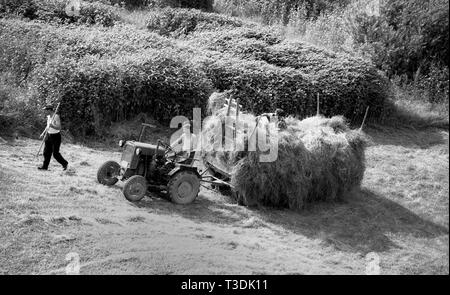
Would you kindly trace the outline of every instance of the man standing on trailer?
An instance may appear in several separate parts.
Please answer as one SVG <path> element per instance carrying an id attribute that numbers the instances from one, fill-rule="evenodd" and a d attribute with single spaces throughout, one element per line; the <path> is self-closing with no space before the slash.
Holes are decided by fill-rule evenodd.
<path id="1" fill-rule="evenodd" d="M 47 105 L 44 109 L 47 116 L 47 127 L 40 136 L 41 139 L 46 135 L 45 141 L 45 145 L 43 154 L 44 156 L 44 161 L 42 166 L 38 167 L 39 170 L 47 170 L 51 159 L 52 154 L 55 159 L 63 166 L 63 170 L 66 170 L 68 166 L 68 162 L 63 158 L 59 151 L 61 143 L 61 123 L 60 118 L 58 114 L 53 114 L 54 109 L 52 105 Z"/>

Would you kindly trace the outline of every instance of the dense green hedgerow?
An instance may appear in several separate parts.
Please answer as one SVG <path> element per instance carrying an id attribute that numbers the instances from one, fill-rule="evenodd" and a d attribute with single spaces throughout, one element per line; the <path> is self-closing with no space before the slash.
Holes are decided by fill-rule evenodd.
<path id="1" fill-rule="evenodd" d="M 386 79 L 368 62 L 345 55 L 340 55 L 304 43 L 283 41 L 272 38 L 272 34 L 254 29 L 238 28 L 230 31 L 205 32 L 192 35 L 189 43 L 202 46 L 206 49 L 228 54 L 244 60 L 254 60 L 263 61 L 278 68 L 277 72 L 283 81 L 292 77 L 302 76 L 313 86 L 307 87 L 297 81 L 286 83 L 292 87 L 304 87 L 299 89 L 314 95 L 307 100 L 315 99 L 319 93 L 321 102 L 321 110 L 324 114 L 331 115 L 342 114 L 351 119 L 359 119 L 369 105 L 371 109 L 370 116 L 379 117 L 383 112 L 384 101 L 388 94 L 387 91 L 388 87 Z M 302 103 L 288 109 L 291 114 L 308 114 L 312 109 L 302 109 L 302 107 L 311 105 L 311 100 L 306 103 Z M 276 88 L 273 100 L 279 98 L 283 93 L 290 94 L 295 90 L 286 87 L 278 92 Z M 235 62 L 231 67 L 235 67 L 246 63 Z M 257 66 L 263 68 L 265 64 L 261 63 Z M 292 95 L 294 101 L 298 101 L 295 95 Z M 255 79 L 261 79 L 256 74 Z M 266 82 L 261 85 L 270 85 Z"/>
<path id="2" fill-rule="evenodd" d="M 70 12 L 70 1 L 60 0 L 5 0 L 0 7 L 0 15 L 3 13 L 12 14 L 32 19 L 36 19 L 51 22 L 68 23 L 98 24 L 108 27 L 113 26 L 119 19 L 118 10 L 114 7 L 97 2 L 93 2 L 79 1 L 81 5 Z"/>
<path id="3" fill-rule="evenodd" d="M 190 8 L 199 9 L 205 11 L 212 11 L 213 9 L 213 4 L 214 0 L 143 0 L 145 1 L 147 6 L 155 8 L 155 7 L 159 7 L 159 8 L 163 7 L 186 8 Z M 113 0 L 116 1 L 121 1 L 119 0 Z M 140 1 L 144 1 L 142 0 L 137 0 Z"/>
<path id="4" fill-rule="evenodd" d="M 117 5 L 124 6 L 127 8 L 131 9 L 148 7 L 153 8 L 173 7 L 180 8 L 191 8 L 198 9 L 206 11 L 211 11 L 213 8 L 213 4 L 214 0 L 86 0 L 89 1 L 100 1 L 106 4 L 113 5 Z"/>
<path id="5" fill-rule="evenodd" d="M 366 106 L 370 106 L 371 110 L 371 116 L 376 117 L 382 116 L 384 103 L 385 98 L 388 96 L 388 82 L 376 69 L 373 65 L 365 61 L 340 54 L 336 54 L 310 46 L 306 44 L 297 42 L 298 43 L 287 43 L 279 44 L 270 48 L 268 55 L 263 57 L 265 61 L 278 66 L 295 68 L 300 70 L 311 77 L 319 92 L 323 104 L 322 108 L 325 110 L 332 104 L 336 104 L 336 101 L 350 109 L 353 108 L 353 114 L 348 113 L 344 114 L 349 118 L 353 118 L 363 113 Z"/>
<path id="6" fill-rule="evenodd" d="M 234 54 L 238 53 L 242 57 L 248 57 L 243 55 L 246 51 L 251 54 L 254 51 L 258 51 L 258 47 L 266 47 L 280 43 L 284 40 L 282 32 L 271 27 L 267 27 L 255 26 L 251 27 L 245 26 L 246 27 L 241 27 L 201 31 L 197 31 L 191 34 L 187 39 L 191 43 L 209 50 L 232 53 Z"/>
<path id="7" fill-rule="evenodd" d="M 300 16 L 304 19 L 311 19 L 316 18 L 323 14 L 345 6 L 353 0 L 266 0 L 215 0 L 214 3 L 215 10 L 221 13 L 234 15 L 240 17 L 255 19 L 257 19 L 264 24 L 286 24 L 296 16 Z"/>
<path id="8" fill-rule="evenodd" d="M 17 84 L 32 85 L 35 100 L 41 102 L 63 98 L 63 110 L 67 116 L 64 120 L 73 133 L 101 133 L 110 122 L 125 119 L 143 111 L 150 113 L 162 120 L 181 114 L 189 116 L 194 106 L 205 106 L 207 96 L 214 90 L 234 89 L 245 109 L 255 113 L 270 112 L 277 108 L 283 108 L 289 114 L 303 117 L 316 113 L 316 96 L 320 93 L 321 113 L 328 116 L 344 115 L 353 121 L 362 119 L 367 106 L 371 107 L 370 116 L 377 117 L 381 116 L 386 91 L 382 87 L 383 80 L 371 65 L 360 60 L 338 55 L 303 43 L 290 43 L 282 39 L 283 35 L 271 28 L 264 28 L 251 24 L 222 21 L 222 16 L 190 10 L 168 9 L 179 14 L 195 15 L 194 27 L 175 22 L 169 28 L 170 33 L 162 35 L 180 36 L 189 31 L 182 42 L 155 33 L 137 29 L 133 25 L 120 24 L 110 27 L 63 24 L 7 19 L 0 20 L 0 35 L 6 44 L 0 48 L 0 70 L 16 76 Z M 187 28 L 182 34 L 180 28 Z"/>
<path id="9" fill-rule="evenodd" d="M 376 16 L 370 16 L 364 13 L 357 15 L 356 20 L 356 25 L 353 32 L 355 42 L 372 48 L 372 58 L 375 64 L 386 72 L 388 76 L 405 74 L 411 80 L 418 74 L 428 74 L 434 65 L 449 66 L 449 0 L 385 0 L 380 7 L 380 14 Z"/>
<path id="10" fill-rule="evenodd" d="M 17 83 L 26 80 L 32 70 L 48 61 L 58 54 L 77 59 L 90 55 L 103 56 L 113 56 L 117 54 L 131 54 L 151 48 L 175 48 L 174 42 L 153 33 L 134 30 L 130 25 L 118 25 L 111 28 L 70 25 L 53 26 L 48 24 L 15 20 L 0 20 L 0 35 L 2 39 L 2 46 L 0 46 L 0 67 L 1 71 L 7 70 L 15 75 Z"/>
<path id="11" fill-rule="evenodd" d="M 80 26 L 53 26 L 46 24 L 13 20 L 0 20 L 0 34 L 5 42 L 0 48 L 0 72 L 7 71 L 14 74 L 18 84 L 30 82 L 40 104 L 49 101 L 63 99 L 62 111 L 65 115 L 66 126 L 75 134 L 82 132 L 93 132 L 102 133 L 102 128 L 110 122 L 123 119 L 145 110 L 163 120 L 178 114 L 191 112 L 194 106 L 202 106 L 211 91 L 211 83 L 207 80 L 202 71 L 197 70 L 195 65 L 188 62 L 189 58 L 169 40 L 153 33 L 134 31 L 127 25 L 119 25 L 109 29 Z"/>
<path id="12" fill-rule="evenodd" d="M 181 9 L 166 8 L 154 10 L 148 15 L 147 24 L 147 28 L 152 31 L 154 31 L 162 35 L 176 37 L 184 36 L 192 33 L 196 31 L 209 30 L 239 27 L 247 25 L 239 19 L 218 14 L 201 12 L 201 11 L 193 9 Z"/>
<path id="13" fill-rule="evenodd" d="M 312 84 L 298 71 L 292 69 L 276 67 L 260 61 L 244 60 L 221 54 L 210 53 L 210 55 L 204 57 L 202 61 L 204 70 L 212 81 L 215 88 L 221 90 L 236 89 L 236 96 L 245 109 L 257 114 L 272 111 L 276 108 L 283 108 L 289 113 L 303 116 L 314 109 L 314 101 L 310 99 L 313 95 L 314 90 Z"/>
<path id="14" fill-rule="evenodd" d="M 206 78 L 203 72 L 187 61 L 186 57 L 169 50 L 160 49 L 147 51 L 129 56 L 99 59 L 93 56 L 81 59 L 77 61 L 69 58 L 59 57 L 50 61 L 43 67 L 37 70 L 34 77 L 34 84 L 40 101 L 53 101 L 61 98 L 61 112 L 65 114 L 68 128 L 76 134 L 81 132 L 85 134 L 94 133 L 101 134 L 103 127 L 107 126 L 109 122 L 127 119 L 133 115 L 142 112 L 149 113 L 161 121 L 165 121 L 177 115 L 190 113 L 194 107 L 203 107 L 212 89 L 210 81 Z"/>
<path id="15" fill-rule="evenodd" d="M 254 113 L 271 112 L 278 108 L 283 108 L 288 114 L 305 117 L 316 113 L 317 94 L 320 94 L 320 113 L 329 116 L 339 114 L 347 117 L 354 121 L 361 121 L 367 107 L 370 106 L 372 119 L 382 116 L 384 97 L 377 86 L 373 86 L 370 81 L 354 81 L 345 76 L 345 72 L 322 72 L 321 80 L 317 81 L 312 76 L 291 67 L 277 67 L 262 61 L 243 60 L 222 54 L 212 54 L 208 57 L 203 58 L 205 72 L 218 90 L 237 89 L 236 95 L 245 109 Z M 370 87 L 375 87 L 374 91 Z"/>

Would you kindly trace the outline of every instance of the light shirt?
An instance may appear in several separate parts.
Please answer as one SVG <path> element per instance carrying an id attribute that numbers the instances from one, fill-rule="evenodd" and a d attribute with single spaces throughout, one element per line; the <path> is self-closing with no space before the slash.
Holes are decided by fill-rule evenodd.
<path id="1" fill-rule="evenodd" d="M 180 160 L 183 161 L 189 158 L 192 152 L 193 154 L 194 152 L 194 158 L 197 159 L 199 158 L 198 150 L 199 152 L 201 150 L 197 146 L 200 142 L 195 134 L 190 133 L 190 143 L 189 141 L 189 137 L 186 138 L 186 134 L 184 132 L 180 137 L 171 144 L 171 148 L 176 152 Z M 185 141 L 188 140 L 187 142 Z"/>
<path id="2" fill-rule="evenodd" d="M 53 125 L 60 126 L 60 118 L 58 114 L 56 114 L 54 119 L 53 122 L 51 122 L 52 116 L 54 115 L 48 115 L 47 118 L 47 129 L 49 134 L 56 134 L 60 132 L 60 130 L 55 129 L 49 126 L 51 125 L 49 124 L 53 123 Z"/>
<path id="3" fill-rule="evenodd" d="M 179 152 L 191 152 L 196 150 L 198 142 L 197 141 L 197 137 L 196 135 L 192 133 L 190 134 L 190 138 L 186 138 L 186 134 L 184 132 L 180 137 L 171 144 L 171 148 L 178 153 Z M 186 140 L 191 140 L 187 142 L 186 141 Z"/>

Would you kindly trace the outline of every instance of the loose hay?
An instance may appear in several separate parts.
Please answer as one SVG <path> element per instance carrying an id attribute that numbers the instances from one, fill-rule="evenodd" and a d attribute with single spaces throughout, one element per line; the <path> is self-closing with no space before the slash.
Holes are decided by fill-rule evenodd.
<path id="1" fill-rule="evenodd" d="M 210 97 L 208 99 L 208 107 L 207 105 L 208 114 L 214 114 L 223 108 L 224 104 L 228 101 L 231 91 L 225 91 L 223 92 L 216 92 L 212 93 Z"/>
<path id="2" fill-rule="evenodd" d="M 341 200 L 352 190 L 360 185 L 363 178 L 365 167 L 364 150 L 369 140 L 363 132 L 350 129 L 344 118 L 340 116 L 329 118 L 315 116 L 301 121 L 291 117 L 285 119 L 287 128 L 278 132 L 278 159 L 273 162 L 259 162 L 260 151 L 246 152 L 228 152 L 218 151 L 204 153 L 204 159 L 214 160 L 228 166 L 228 170 L 232 172 L 231 183 L 240 194 L 245 205 L 253 205 L 258 204 L 266 206 L 296 209 L 303 209 L 307 203 L 318 201 L 334 201 Z M 204 135 L 210 142 L 213 140 L 211 131 L 219 124 L 223 124 L 225 113 L 223 109 L 216 112 L 205 124 Z M 255 121 L 256 117 L 249 114 L 241 114 L 240 120 L 250 125 Z M 244 135 L 238 132 L 238 136 Z"/>

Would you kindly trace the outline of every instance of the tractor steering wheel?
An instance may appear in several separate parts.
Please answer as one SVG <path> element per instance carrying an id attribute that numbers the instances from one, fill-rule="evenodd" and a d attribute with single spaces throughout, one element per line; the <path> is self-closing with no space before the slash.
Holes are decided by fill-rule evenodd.
<path id="1" fill-rule="evenodd" d="M 164 157 L 167 158 L 173 158 L 172 162 L 177 156 L 177 152 L 173 150 L 173 148 L 169 145 L 160 140 L 158 140 L 158 144 L 164 147 L 165 149 Z M 169 156 L 170 153 L 173 153 L 173 156 Z"/>

